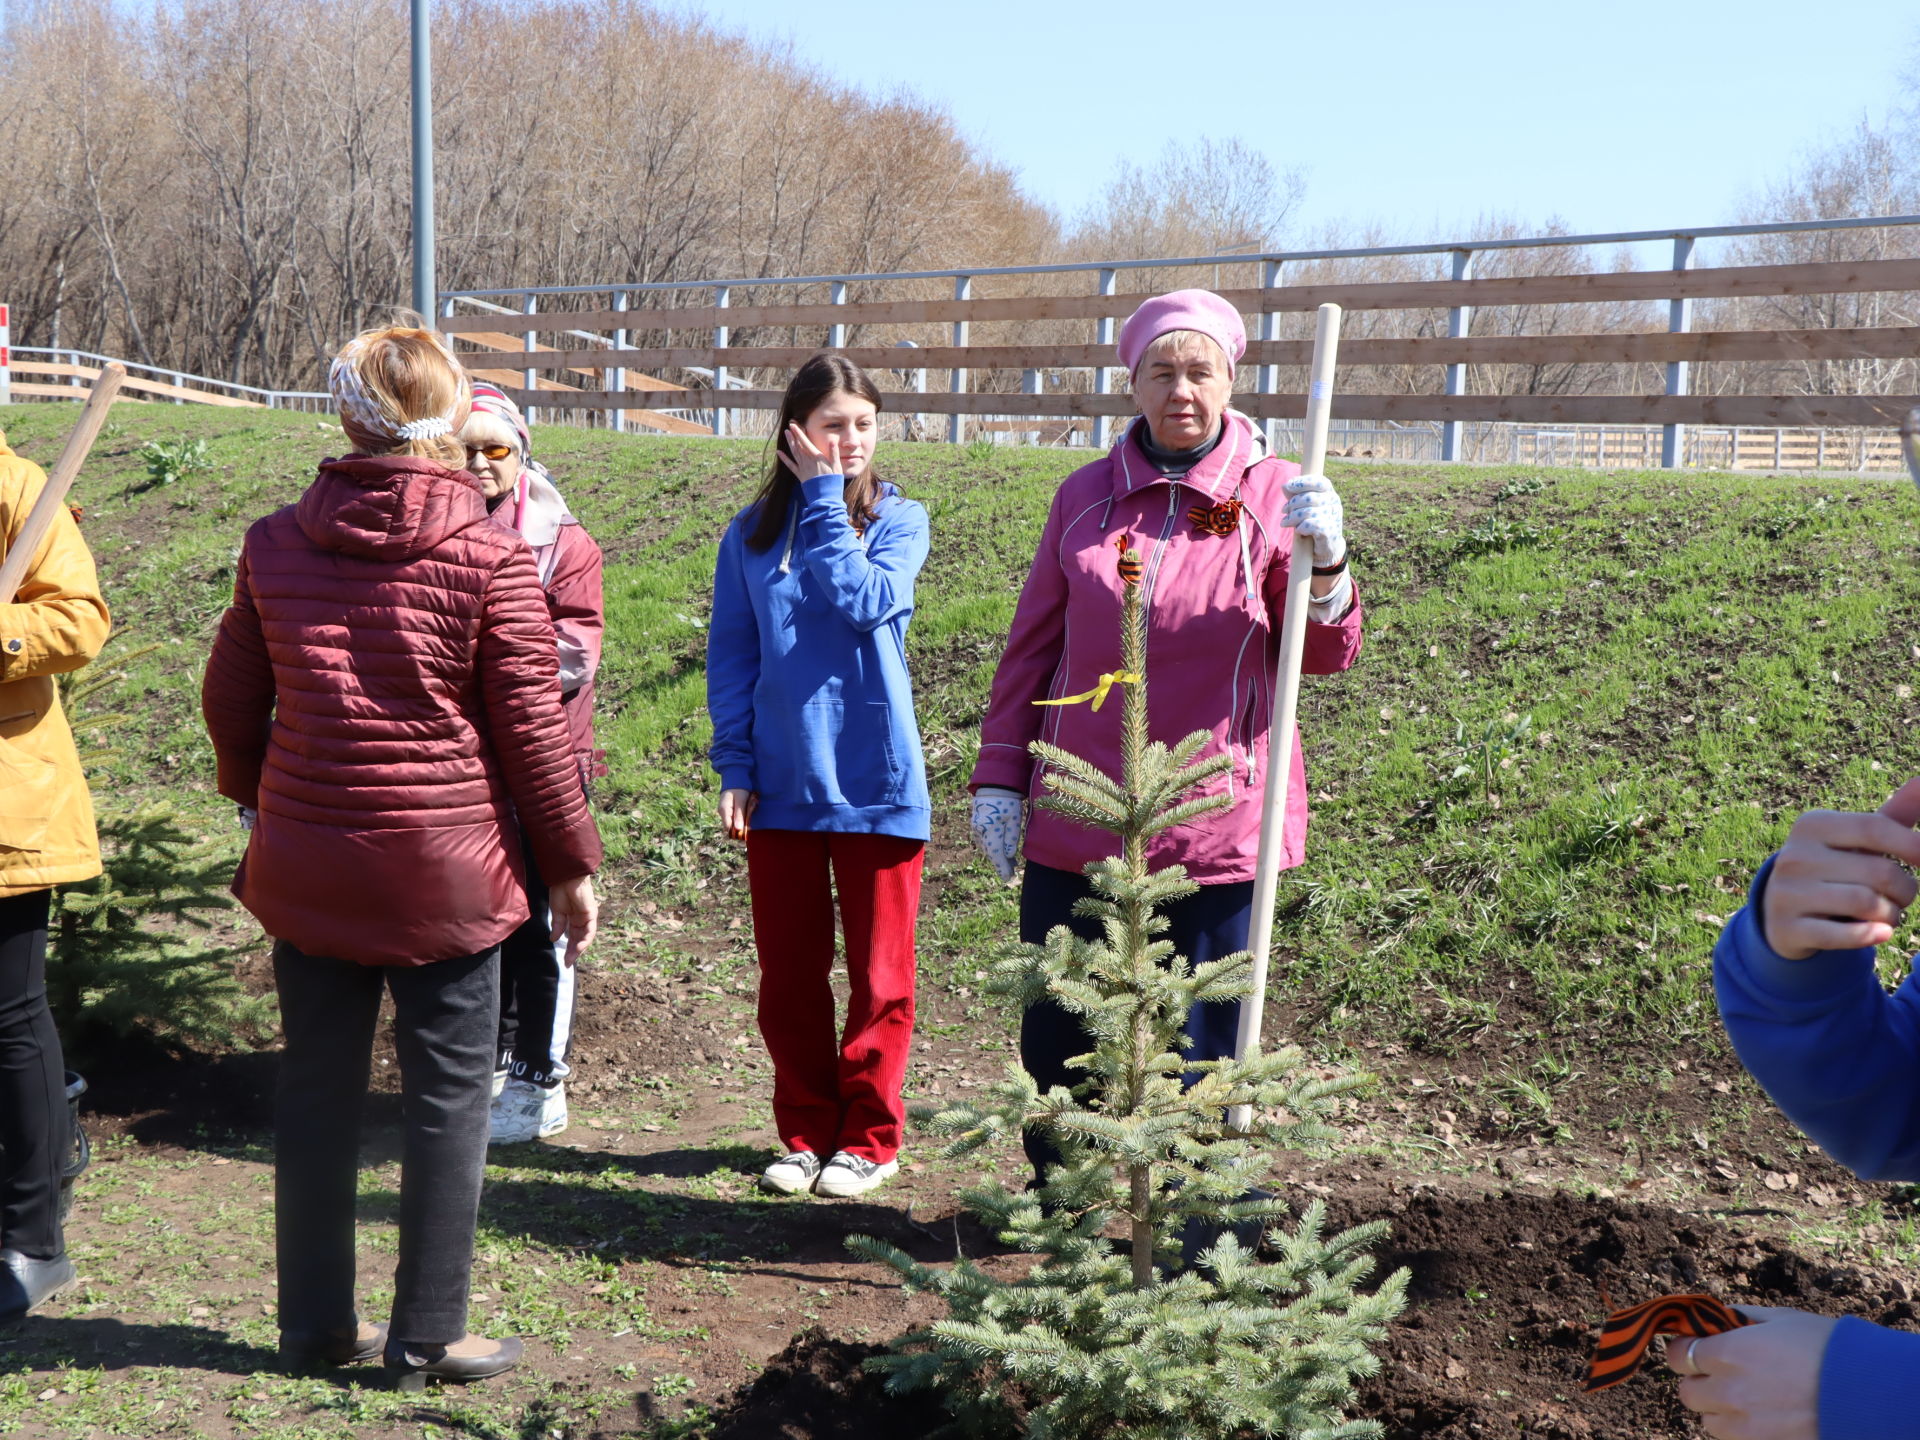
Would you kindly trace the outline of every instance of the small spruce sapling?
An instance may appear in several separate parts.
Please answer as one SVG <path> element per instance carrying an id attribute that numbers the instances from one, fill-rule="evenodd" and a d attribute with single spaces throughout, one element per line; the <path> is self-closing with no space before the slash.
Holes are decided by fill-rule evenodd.
<path id="1" fill-rule="evenodd" d="M 1244 996 L 1251 966 L 1244 952 L 1190 968 L 1165 938 L 1164 905 L 1197 889 L 1180 866 L 1147 869 L 1150 837 L 1231 802 L 1190 792 L 1231 763 L 1225 756 L 1194 763 L 1209 736 L 1201 731 L 1172 746 L 1148 741 L 1144 619 L 1137 586 L 1138 558 L 1121 540 L 1123 666 L 1089 696 L 1097 709 L 1113 685 L 1122 686 L 1123 763 L 1118 782 L 1072 753 L 1036 743 L 1051 793 L 1037 803 L 1119 836 L 1121 854 L 1086 867 L 1095 894 L 1076 910 L 1100 924 L 1100 939 L 1084 941 L 1063 926 L 997 964 L 985 988 L 1023 1007 L 1046 998 L 1074 1013 L 1088 1030 L 1093 1048 L 1075 1061 L 1086 1081 L 1042 1093 L 1017 1065 L 981 1099 L 920 1116 L 957 1157 L 1035 1130 L 1063 1154 L 1037 1190 L 1013 1194 L 995 1182 L 965 1192 L 965 1202 L 1015 1248 L 1039 1258 L 1019 1278 L 1000 1278 L 965 1259 L 938 1270 L 865 1235 L 849 1238 L 854 1251 L 893 1266 L 911 1288 L 941 1296 L 950 1314 L 871 1362 L 898 1392 L 936 1386 L 963 1430 L 1049 1440 L 1126 1435 L 1131 1440 L 1214 1440 L 1253 1435 L 1328 1439 L 1377 1435 L 1378 1425 L 1343 1418 L 1354 1381 L 1379 1369 L 1368 1347 L 1403 1306 L 1404 1271 L 1363 1293 L 1383 1221 L 1325 1236 L 1323 1206 L 1311 1203 L 1289 1233 L 1278 1228 L 1288 1205 L 1250 1193 L 1249 1181 L 1272 1168 L 1263 1146 L 1321 1150 L 1337 1135 L 1327 1121 L 1366 1077 L 1317 1077 L 1293 1046 L 1243 1060 L 1186 1063 L 1179 1053 L 1190 1007 Z M 1271 1260 L 1242 1247 L 1235 1227 L 1270 1223 Z M 1250 1133 L 1229 1132 L 1225 1112 L 1240 1103 L 1255 1107 Z M 1197 1232 L 1220 1236 L 1182 1267 L 1181 1237 Z"/>
<path id="2" fill-rule="evenodd" d="M 240 1045 L 271 1028 L 272 1000 L 248 995 L 234 973 L 243 948 L 214 939 L 235 904 L 227 888 L 233 870 L 232 845 L 193 834 L 188 816 L 168 797 L 130 805 L 106 787 L 96 790 L 103 875 L 57 888 L 47 976 L 50 1002 L 69 1048 L 86 1054 L 141 1031 L 172 1047 Z M 163 647 L 152 643 L 60 679 L 62 709 L 68 712 L 83 766 L 92 771 L 114 755 L 99 737 L 133 718 L 128 713 L 92 710 L 89 704 L 123 681 L 131 665 Z"/>

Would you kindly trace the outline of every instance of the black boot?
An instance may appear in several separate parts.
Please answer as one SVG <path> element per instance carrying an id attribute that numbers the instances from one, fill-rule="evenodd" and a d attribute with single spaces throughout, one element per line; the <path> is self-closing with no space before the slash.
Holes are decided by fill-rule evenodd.
<path id="1" fill-rule="evenodd" d="M 13 1249 L 0 1249 L 0 1323 L 18 1321 L 75 1280 L 75 1270 L 64 1252 L 50 1259 L 38 1259 L 26 1256 Z"/>
<path id="2" fill-rule="evenodd" d="M 388 1327 L 384 1324 L 357 1322 L 354 1326 L 335 1331 L 309 1332 L 282 1330 L 279 1339 L 279 1356 L 284 1368 L 296 1373 L 307 1373 L 325 1366 L 343 1366 L 365 1364 L 381 1359 L 386 1346 Z"/>
<path id="3" fill-rule="evenodd" d="M 454 1344 L 420 1344 L 389 1340 L 385 1348 L 384 1367 L 395 1389 L 403 1391 L 422 1391 L 428 1379 L 467 1381 L 489 1378 L 512 1368 L 523 1356 L 523 1343 L 513 1336 L 495 1342 L 470 1334 Z"/>

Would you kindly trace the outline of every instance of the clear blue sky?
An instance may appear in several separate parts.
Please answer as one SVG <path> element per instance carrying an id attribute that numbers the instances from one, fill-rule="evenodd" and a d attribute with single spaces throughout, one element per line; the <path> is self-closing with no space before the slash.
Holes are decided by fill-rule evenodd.
<path id="1" fill-rule="evenodd" d="M 1492 211 L 1537 224 L 1556 217 L 1585 232 L 1731 222 L 1745 199 L 1785 174 L 1799 155 L 1896 102 L 1920 41 L 1920 7 L 1911 0 L 1616 0 L 1598 4 L 1360 0 L 1314 5 L 1268 0 L 967 0 L 840 0 L 809 22 L 791 0 L 690 0 L 688 7 L 731 29 L 769 39 L 792 38 L 800 54 L 841 80 L 880 93 L 903 86 L 943 103 L 985 152 L 1016 168 L 1029 193 L 1070 215 L 1097 193 L 1121 158 L 1151 159 L 1171 137 L 1235 136 L 1307 175 L 1304 225 L 1380 223 L 1398 240 L 1465 238 L 1476 216 Z"/>

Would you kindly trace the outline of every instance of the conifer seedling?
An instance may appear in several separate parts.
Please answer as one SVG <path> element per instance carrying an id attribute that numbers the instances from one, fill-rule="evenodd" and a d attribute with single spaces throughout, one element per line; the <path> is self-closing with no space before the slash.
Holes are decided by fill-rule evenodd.
<path id="1" fill-rule="evenodd" d="M 1046 1440 L 1233 1440 L 1251 1436 L 1330 1440 L 1379 1434 L 1376 1423 L 1345 1419 L 1354 1381 L 1379 1369 L 1368 1347 L 1403 1306 L 1405 1271 L 1363 1292 L 1384 1221 L 1326 1236 L 1324 1208 L 1316 1199 L 1287 1230 L 1288 1204 L 1250 1191 L 1251 1180 L 1271 1173 L 1270 1149 L 1323 1150 L 1337 1137 L 1330 1120 L 1368 1077 L 1316 1075 L 1295 1046 L 1241 1060 L 1188 1063 L 1179 1054 L 1194 1003 L 1233 1000 L 1247 991 L 1251 959 L 1243 952 L 1189 969 L 1165 938 L 1164 905 L 1198 888 L 1178 866 L 1147 869 L 1151 837 L 1231 802 L 1193 792 L 1232 763 L 1225 755 L 1197 762 L 1207 731 L 1170 746 L 1148 740 L 1145 625 L 1137 582 L 1140 558 L 1121 541 L 1122 670 L 1103 678 L 1096 698 L 1121 688 L 1122 775 L 1116 780 L 1070 752 L 1036 742 L 1050 793 L 1037 803 L 1119 836 L 1120 854 L 1087 867 L 1094 894 L 1077 912 L 1099 923 L 1100 939 L 1085 941 L 1063 926 L 997 964 L 984 988 L 1021 1007 L 1049 998 L 1081 1018 L 1093 1047 L 1073 1062 L 1085 1081 L 1043 1093 L 1017 1064 L 981 1098 L 920 1116 L 955 1158 L 1038 1131 L 1063 1155 L 1038 1189 L 1016 1194 L 993 1182 L 965 1192 L 964 1201 L 1012 1246 L 1035 1260 L 1018 1278 L 1000 1278 L 967 1259 L 935 1268 L 867 1236 L 848 1239 L 855 1252 L 891 1265 L 911 1288 L 941 1296 L 950 1313 L 871 1362 L 898 1392 L 937 1387 L 955 1418 L 954 1433 Z M 1266 1254 L 1245 1248 L 1235 1231 L 1266 1225 Z M 1255 1117 L 1244 1131 L 1228 1130 L 1227 1109 L 1246 1105 Z M 1183 1264 L 1181 1237 L 1218 1235 Z"/>

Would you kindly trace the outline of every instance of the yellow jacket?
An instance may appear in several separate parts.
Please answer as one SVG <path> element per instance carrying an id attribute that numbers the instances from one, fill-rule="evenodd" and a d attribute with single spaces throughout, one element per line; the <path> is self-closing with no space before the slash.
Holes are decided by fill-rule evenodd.
<path id="1" fill-rule="evenodd" d="M 94 563 L 71 514 L 63 507 L 14 603 L 0 603 L 0 898 L 89 878 L 102 871 L 90 794 L 52 677 L 89 664 L 107 639 L 111 621 L 98 587 Z M 47 479 L 40 467 L 15 455 L 0 436 L 0 535 L 10 547 Z"/>

